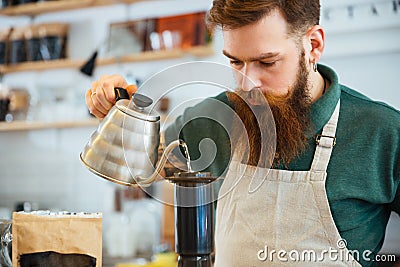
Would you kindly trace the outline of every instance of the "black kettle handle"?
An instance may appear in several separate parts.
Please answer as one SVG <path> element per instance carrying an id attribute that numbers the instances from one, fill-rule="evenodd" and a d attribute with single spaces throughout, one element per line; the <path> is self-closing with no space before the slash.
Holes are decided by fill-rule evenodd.
<path id="1" fill-rule="evenodd" d="M 133 102 L 137 107 L 141 108 L 145 108 L 149 106 L 153 103 L 153 100 L 150 98 L 144 95 L 136 93 L 137 94 L 133 94 Z M 129 95 L 126 89 L 121 87 L 115 87 L 114 89 L 115 93 L 115 97 L 116 101 L 123 99 L 130 99 Z"/>
<path id="2" fill-rule="evenodd" d="M 114 88 L 115 96 L 115 100 L 118 101 L 122 99 L 128 99 L 129 101 L 130 97 L 126 89 L 121 87 L 116 87 Z"/>

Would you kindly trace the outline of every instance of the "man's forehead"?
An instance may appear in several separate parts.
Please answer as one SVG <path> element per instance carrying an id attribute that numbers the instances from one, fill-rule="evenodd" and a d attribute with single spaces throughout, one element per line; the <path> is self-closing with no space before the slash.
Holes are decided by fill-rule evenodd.
<path id="1" fill-rule="evenodd" d="M 277 12 L 273 12 L 260 20 L 256 23 L 244 26 L 239 28 L 228 30 L 229 29 L 222 30 L 224 41 L 223 54 L 229 58 L 244 61 L 251 61 L 266 60 L 278 57 L 284 53 L 286 49 L 291 49 L 293 40 L 287 35 L 287 25 L 285 20 Z"/>

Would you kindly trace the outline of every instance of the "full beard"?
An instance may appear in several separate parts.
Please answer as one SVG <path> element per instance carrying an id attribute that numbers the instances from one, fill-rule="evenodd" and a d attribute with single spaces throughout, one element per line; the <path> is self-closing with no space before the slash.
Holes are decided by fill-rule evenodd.
<path id="1" fill-rule="evenodd" d="M 307 134 L 311 131 L 312 125 L 310 114 L 311 99 L 309 93 L 308 71 L 305 64 L 304 51 L 299 59 L 299 70 L 297 74 L 296 82 L 289 88 L 289 94 L 284 97 L 276 97 L 257 90 L 246 92 L 240 89 L 235 92 L 228 92 L 227 95 L 241 121 L 237 121 L 233 123 L 232 139 L 233 143 L 234 153 L 240 156 L 241 160 L 249 165 L 264 167 L 277 167 L 282 165 L 288 167 L 291 161 L 306 150 L 308 142 Z M 259 98 L 264 98 L 263 105 L 249 105 L 247 101 L 250 99 L 260 101 Z"/>

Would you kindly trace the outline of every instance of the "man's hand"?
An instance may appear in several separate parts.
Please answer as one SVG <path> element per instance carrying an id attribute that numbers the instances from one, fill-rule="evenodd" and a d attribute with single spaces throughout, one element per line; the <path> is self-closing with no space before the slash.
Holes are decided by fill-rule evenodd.
<path id="1" fill-rule="evenodd" d="M 115 97 L 114 88 L 119 87 L 126 88 L 130 96 L 137 91 L 137 87 L 134 85 L 128 85 L 126 81 L 122 76 L 118 75 L 103 75 L 99 80 L 92 82 L 91 88 L 87 91 L 85 96 L 86 104 L 91 114 L 100 119 L 104 118 L 115 103 Z"/>

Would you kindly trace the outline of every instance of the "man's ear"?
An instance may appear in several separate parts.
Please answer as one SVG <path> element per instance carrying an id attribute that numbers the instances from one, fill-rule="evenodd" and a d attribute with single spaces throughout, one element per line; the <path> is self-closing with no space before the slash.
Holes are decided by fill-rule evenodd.
<path id="1" fill-rule="evenodd" d="M 310 58 L 310 63 L 312 63 L 320 61 L 320 59 L 323 53 L 325 46 L 325 32 L 323 28 L 319 25 L 315 25 L 308 30 L 306 34 L 307 41 L 308 43 L 307 47 L 309 47 L 310 51 L 309 50 Z"/>

